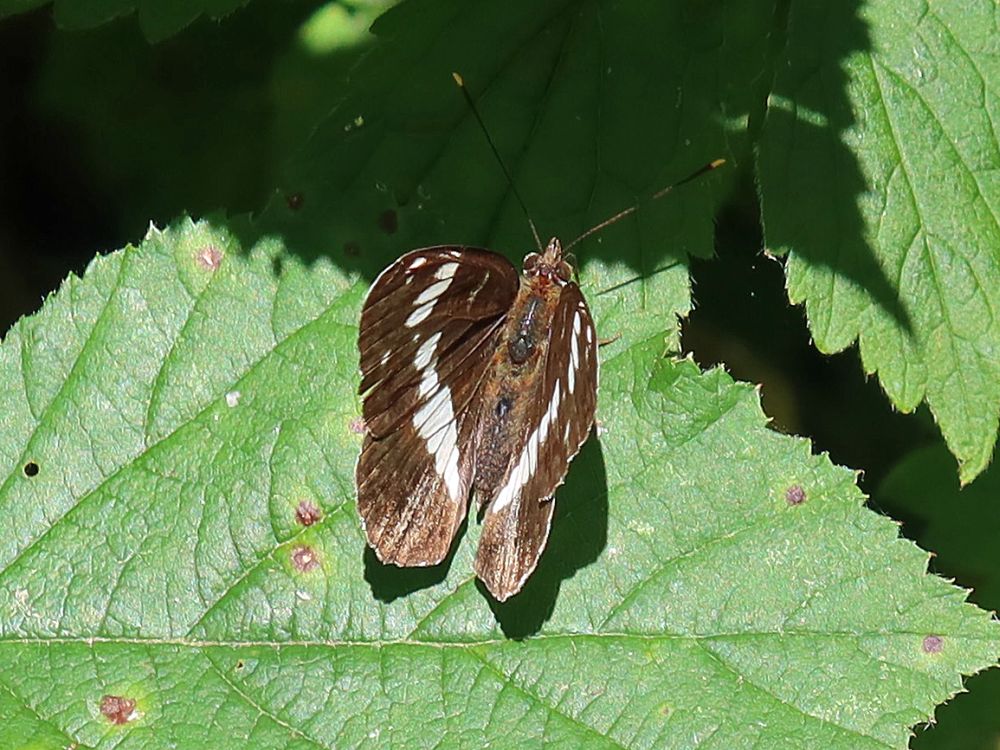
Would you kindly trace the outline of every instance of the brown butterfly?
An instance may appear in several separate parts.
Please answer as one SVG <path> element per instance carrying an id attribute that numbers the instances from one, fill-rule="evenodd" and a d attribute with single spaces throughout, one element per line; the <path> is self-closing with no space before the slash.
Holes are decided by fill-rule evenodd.
<path id="1" fill-rule="evenodd" d="M 474 567 L 494 598 L 503 601 L 519 591 L 536 566 L 547 540 L 554 507 L 553 494 L 593 426 L 598 388 L 597 340 L 593 320 L 557 238 L 552 239 L 543 252 L 526 255 L 522 276 L 506 258 L 484 249 L 442 246 L 412 251 L 389 266 L 373 283 L 362 312 L 359 342 L 367 432 L 357 468 L 358 505 L 368 540 L 381 561 L 404 566 L 433 565 L 443 560 L 467 511 L 470 489 L 486 516 Z"/>
<path id="2" fill-rule="evenodd" d="M 443 561 L 466 514 L 471 490 L 485 517 L 474 569 L 494 597 L 502 602 L 519 591 L 536 566 L 547 541 L 554 508 L 553 495 L 594 424 L 598 385 L 598 344 L 592 317 L 557 238 L 552 238 L 543 251 L 526 255 L 521 276 L 507 259 L 486 249 L 443 245 L 412 251 L 388 266 L 373 283 L 363 307 L 359 337 L 366 434 L 356 471 L 359 510 L 369 543 L 381 561 L 402 566 L 428 566 Z M 453 74 L 523 210 L 528 212 L 460 76 Z M 718 159 L 650 197 L 654 199 L 724 162 Z M 637 210 L 637 204 L 594 226 L 569 246 Z M 529 216 L 528 221 L 540 250 L 539 236 Z"/>

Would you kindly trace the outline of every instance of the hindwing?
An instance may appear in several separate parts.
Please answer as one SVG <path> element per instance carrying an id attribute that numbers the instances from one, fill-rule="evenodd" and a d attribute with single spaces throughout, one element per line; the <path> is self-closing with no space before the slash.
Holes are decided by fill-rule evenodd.
<path id="1" fill-rule="evenodd" d="M 515 438 L 509 470 L 487 507 L 475 567 L 477 575 L 497 599 L 502 601 L 519 591 L 536 566 L 547 540 L 554 507 L 553 494 L 564 479 L 570 462 L 588 437 L 595 417 L 598 379 L 597 339 L 592 318 L 579 287 L 572 281 L 563 286 L 551 323 L 543 376 L 537 380 L 536 392 L 522 395 L 530 405 L 527 418 Z"/>

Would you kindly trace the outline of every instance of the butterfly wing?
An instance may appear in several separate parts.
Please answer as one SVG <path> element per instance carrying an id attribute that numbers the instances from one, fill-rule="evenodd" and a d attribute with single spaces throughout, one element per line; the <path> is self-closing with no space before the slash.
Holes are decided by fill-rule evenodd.
<path id="1" fill-rule="evenodd" d="M 359 511 L 369 543 L 382 561 L 403 566 L 433 565 L 444 559 L 465 514 L 474 461 L 470 445 L 475 419 L 470 406 L 480 386 L 505 317 L 518 291 L 518 272 L 505 258 L 489 251 L 469 248 L 436 247 L 409 252 L 387 268 L 374 282 L 363 307 L 359 339 L 366 434 L 356 470 Z"/>
<path id="2" fill-rule="evenodd" d="M 564 479 L 570 462 L 588 437 L 595 416 L 598 381 L 597 339 L 592 318 L 578 285 L 569 281 L 563 288 L 553 316 L 544 372 L 536 393 L 528 395 L 532 406 L 523 432 L 515 449 L 509 472 L 487 508 L 475 564 L 476 573 L 497 600 L 503 601 L 519 591 L 535 568 L 546 543 L 554 507 L 553 494 Z"/>

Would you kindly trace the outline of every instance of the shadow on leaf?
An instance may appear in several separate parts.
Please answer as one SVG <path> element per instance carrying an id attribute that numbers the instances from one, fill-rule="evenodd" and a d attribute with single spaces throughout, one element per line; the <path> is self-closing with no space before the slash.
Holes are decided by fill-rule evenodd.
<path id="1" fill-rule="evenodd" d="M 831 277 L 825 276 L 816 281 L 800 278 L 826 267 L 832 276 L 863 292 L 907 333 L 914 331 L 910 315 L 901 301 L 897 284 L 872 249 L 859 202 L 889 187 L 870 184 L 848 140 L 860 137 L 852 132 L 858 124 L 854 105 L 845 92 L 851 84 L 842 60 L 873 48 L 868 29 L 860 15 L 858 1 L 844 3 L 793 6 L 788 25 L 794 29 L 817 29 L 813 34 L 790 34 L 788 46 L 779 60 L 782 65 L 771 99 L 763 134 L 759 165 L 762 209 L 768 247 L 794 254 L 788 270 L 789 288 L 806 299 L 811 318 L 817 315 L 811 304 L 830 296 Z M 796 270 L 794 258 L 804 267 Z"/>
<path id="2" fill-rule="evenodd" d="M 401 567 L 380 562 L 372 549 L 366 545 L 363 553 L 364 577 L 368 583 L 375 598 L 383 602 L 388 603 L 419 590 L 431 587 L 442 582 L 447 575 L 458 547 L 464 537 L 468 522 L 467 518 L 458 529 L 449 552 L 445 559 L 437 565 L 426 567 Z"/>

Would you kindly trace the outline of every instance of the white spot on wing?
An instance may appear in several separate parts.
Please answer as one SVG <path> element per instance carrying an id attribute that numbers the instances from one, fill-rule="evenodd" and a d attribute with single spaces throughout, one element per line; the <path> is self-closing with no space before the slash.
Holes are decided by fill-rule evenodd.
<path id="1" fill-rule="evenodd" d="M 538 455 L 548 436 L 551 425 L 555 424 L 562 396 L 559 380 L 557 378 L 549 406 L 544 414 L 538 427 L 529 437 L 517 464 L 510 474 L 507 482 L 498 494 L 490 508 L 490 512 L 499 512 L 509 505 L 515 497 L 519 497 L 521 489 L 534 475 L 538 465 Z M 572 379 L 572 370 L 570 375 Z"/>
<path id="2" fill-rule="evenodd" d="M 412 261 L 408 267 L 409 270 L 414 270 L 421 267 L 427 263 L 426 257 L 421 256 L 416 258 Z"/>
<path id="3" fill-rule="evenodd" d="M 457 426 L 455 421 L 450 390 L 447 386 L 439 384 L 436 369 L 430 361 L 440 335 L 440 332 L 423 344 L 417 354 L 419 360 L 426 345 L 433 341 L 434 346 L 427 349 L 426 354 L 430 366 L 425 368 L 418 390 L 421 399 L 433 393 L 433 396 L 414 413 L 412 421 L 420 437 L 425 440 L 428 452 L 433 456 L 437 473 L 442 477 L 449 494 L 454 499 L 460 499 L 459 452 L 457 448 Z"/>
<path id="4" fill-rule="evenodd" d="M 423 370 L 430 363 L 435 351 L 438 342 L 442 334 L 438 332 L 426 340 L 418 349 L 414 363 L 418 370 Z"/>
<path id="5" fill-rule="evenodd" d="M 429 316 L 433 308 L 435 300 L 431 300 L 415 310 L 405 321 L 405 326 L 411 328 L 419 324 Z"/>
<path id="6" fill-rule="evenodd" d="M 448 287 L 451 283 L 451 277 L 436 282 L 425 289 L 421 293 L 414 302 L 414 305 L 418 306 L 437 299 Z"/>
<path id="7" fill-rule="evenodd" d="M 436 279 L 444 280 L 447 279 L 449 280 L 453 278 L 458 268 L 458 263 L 445 263 L 438 268 L 434 275 Z"/>

